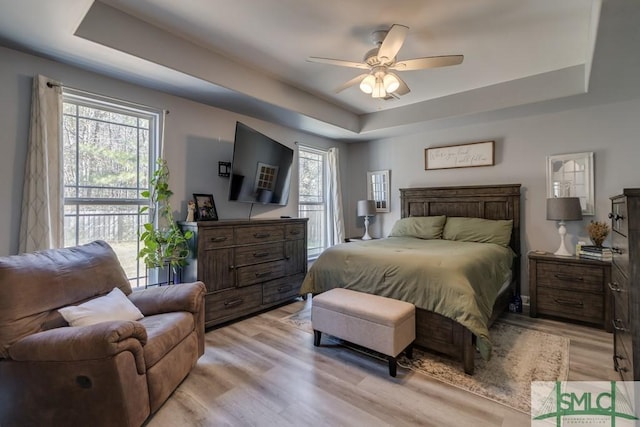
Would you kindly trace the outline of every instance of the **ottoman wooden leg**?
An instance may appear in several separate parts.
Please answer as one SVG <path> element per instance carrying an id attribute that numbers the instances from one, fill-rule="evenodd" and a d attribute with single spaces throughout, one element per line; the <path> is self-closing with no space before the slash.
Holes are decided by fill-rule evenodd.
<path id="1" fill-rule="evenodd" d="M 322 334 L 320 331 L 314 330 L 314 346 L 316 346 L 316 347 L 320 345 L 321 338 L 321 334 Z"/>
<path id="2" fill-rule="evenodd" d="M 397 369 L 397 360 L 395 357 L 389 356 L 388 357 L 389 373 L 391 377 L 396 377 Z"/>

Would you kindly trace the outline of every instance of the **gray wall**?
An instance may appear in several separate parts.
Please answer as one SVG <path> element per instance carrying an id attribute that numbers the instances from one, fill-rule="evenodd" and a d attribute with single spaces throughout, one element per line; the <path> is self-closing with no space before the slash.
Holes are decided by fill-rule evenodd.
<path id="1" fill-rule="evenodd" d="M 0 47 L 0 104 L 0 138 L 2 151 L 0 165 L 0 256 L 17 253 L 24 170 L 27 147 L 32 77 L 37 74 L 43 74 L 68 86 L 170 111 L 165 124 L 165 155 L 171 172 L 172 204 L 178 219 L 186 218 L 186 204 L 194 193 L 213 193 L 219 219 L 248 218 L 251 204 L 227 201 L 229 178 L 217 177 L 218 161 L 231 161 L 236 120 L 241 121 L 249 126 L 294 149 L 296 142 L 319 148 L 340 147 L 343 161 L 342 174 L 347 174 L 348 153 L 345 145 L 326 139 L 226 111 L 153 90 L 104 77 L 100 75 L 39 57 Z M 298 188 L 296 155 L 289 204 L 285 207 L 254 205 L 251 216 L 265 218 L 283 215 L 297 216 L 297 198 Z"/>

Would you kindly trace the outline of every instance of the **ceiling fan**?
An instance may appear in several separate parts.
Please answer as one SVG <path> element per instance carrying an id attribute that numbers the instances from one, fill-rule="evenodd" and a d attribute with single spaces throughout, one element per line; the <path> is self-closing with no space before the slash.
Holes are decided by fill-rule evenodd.
<path id="1" fill-rule="evenodd" d="M 357 84 L 364 93 L 369 94 L 374 98 L 393 99 L 410 92 L 409 86 L 394 72 L 399 71 L 410 71 L 461 64 L 465 56 L 461 55 L 433 56 L 398 61 L 396 57 L 406 38 L 409 28 L 403 25 L 395 24 L 390 29 L 372 32 L 372 40 L 376 46 L 365 54 L 363 62 L 354 62 L 335 59 L 315 57 L 309 57 L 306 61 L 367 70 L 367 72 L 357 76 L 336 89 L 337 93 Z"/>

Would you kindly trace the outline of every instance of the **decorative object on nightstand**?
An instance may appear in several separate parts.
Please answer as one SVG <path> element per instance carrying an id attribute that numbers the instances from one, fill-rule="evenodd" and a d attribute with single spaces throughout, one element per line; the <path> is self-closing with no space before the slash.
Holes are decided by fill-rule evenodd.
<path id="1" fill-rule="evenodd" d="M 574 255 L 567 249 L 565 242 L 566 230 L 565 221 L 576 221 L 582 219 L 582 211 L 579 198 L 575 197 L 560 197 L 556 198 L 547 198 L 547 220 L 557 220 L 559 225 L 558 232 L 561 238 L 559 249 L 553 254 L 560 256 L 570 256 Z"/>
<path id="2" fill-rule="evenodd" d="M 529 270 L 530 316 L 544 315 L 587 323 L 598 326 L 612 333 L 612 326 L 611 291 L 609 287 L 611 280 L 611 263 L 602 261 L 560 256 L 533 251 L 528 254 Z"/>
<path id="3" fill-rule="evenodd" d="M 364 240 L 370 240 L 372 239 L 368 231 L 369 221 L 369 217 L 376 215 L 376 208 L 374 200 L 359 200 L 357 204 L 357 215 L 364 218 L 365 232 L 361 239 Z"/>
<path id="4" fill-rule="evenodd" d="M 594 245 L 601 248 L 603 243 L 608 236 L 610 229 L 607 223 L 597 221 L 592 221 L 587 225 L 587 231 L 589 235 L 590 239 Z"/>

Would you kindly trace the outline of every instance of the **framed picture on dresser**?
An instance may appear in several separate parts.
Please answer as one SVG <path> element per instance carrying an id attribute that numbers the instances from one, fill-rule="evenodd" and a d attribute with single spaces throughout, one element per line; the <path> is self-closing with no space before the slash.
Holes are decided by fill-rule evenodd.
<path id="1" fill-rule="evenodd" d="M 218 220 L 217 212 L 212 194 L 200 194 L 194 193 L 193 195 L 195 202 L 195 214 L 196 212 L 195 219 L 199 221 L 203 221 Z"/>

